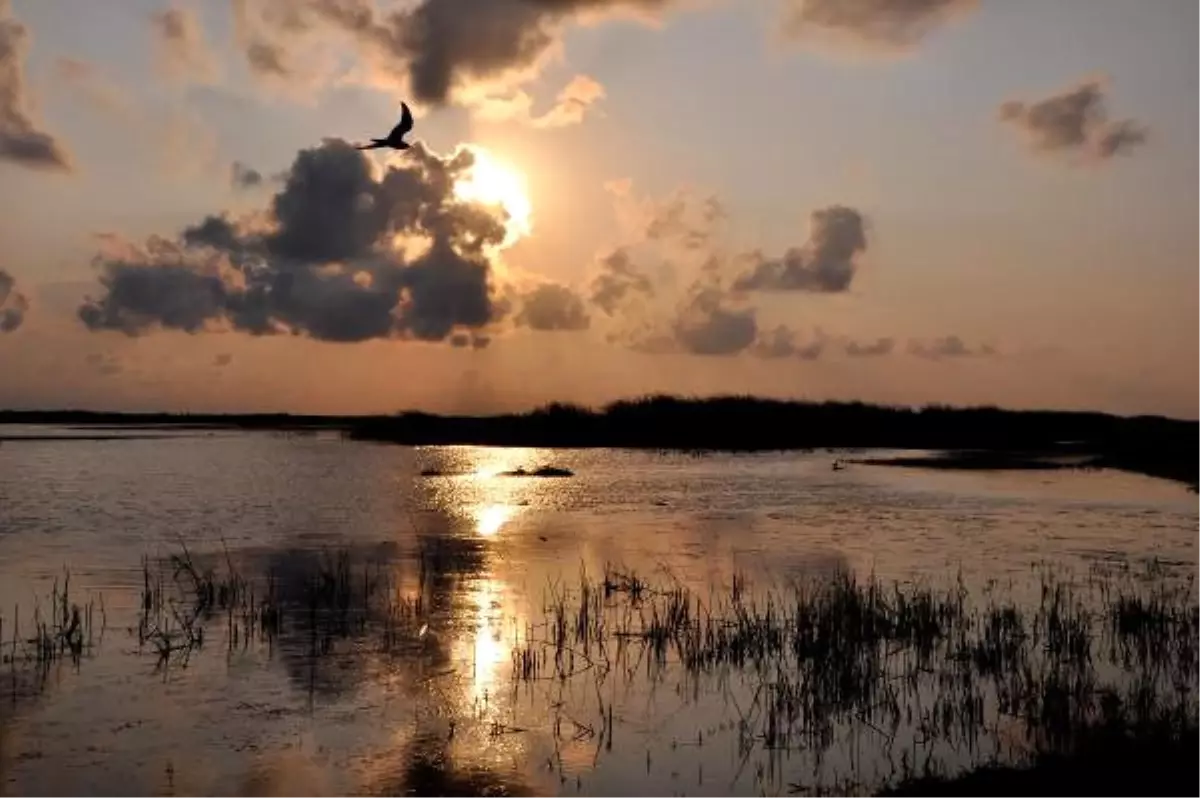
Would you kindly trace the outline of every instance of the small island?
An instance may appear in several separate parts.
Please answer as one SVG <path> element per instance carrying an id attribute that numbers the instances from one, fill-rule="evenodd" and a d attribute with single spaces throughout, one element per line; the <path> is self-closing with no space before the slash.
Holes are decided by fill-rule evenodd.
<path id="1" fill-rule="evenodd" d="M 528 471 L 521 467 L 519 467 L 513 470 L 500 472 L 498 476 L 523 477 L 567 477 L 574 476 L 574 473 L 568 469 L 549 466 L 542 466 L 532 471 Z"/>

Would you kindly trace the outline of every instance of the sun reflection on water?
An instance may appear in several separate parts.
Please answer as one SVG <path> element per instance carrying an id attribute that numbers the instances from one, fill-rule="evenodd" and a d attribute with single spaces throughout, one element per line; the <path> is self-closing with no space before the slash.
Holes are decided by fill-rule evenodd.
<path id="1" fill-rule="evenodd" d="M 474 511 L 476 533 L 482 537 L 491 537 L 497 534 L 504 525 L 514 514 L 515 507 L 499 504 L 477 506 Z"/>
<path id="2" fill-rule="evenodd" d="M 478 580 L 472 592 L 476 613 L 472 657 L 472 699 L 482 700 L 487 692 L 494 692 L 500 664 L 509 657 L 510 643 L 505 639 L 504 630 L 502 596 L 502 586 L 497 580 L 488 578 Z"/>

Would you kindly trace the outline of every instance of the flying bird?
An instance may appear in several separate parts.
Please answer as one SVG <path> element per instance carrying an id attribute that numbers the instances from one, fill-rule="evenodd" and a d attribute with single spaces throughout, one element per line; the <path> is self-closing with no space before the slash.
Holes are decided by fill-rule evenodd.
<path id="1" fill-rule="evenodd" d="M 402 115 L 400 121 L 389 133 L 386 138 L 371 138 L 371 144 L 359 145 L 356 149 L 363 150 L 381 148 L 390 148 L 400 150 L 409 149 L 411 145 L 402 138 L 413 129 L 413 117 L 407 104 L 402 101 Z"/>

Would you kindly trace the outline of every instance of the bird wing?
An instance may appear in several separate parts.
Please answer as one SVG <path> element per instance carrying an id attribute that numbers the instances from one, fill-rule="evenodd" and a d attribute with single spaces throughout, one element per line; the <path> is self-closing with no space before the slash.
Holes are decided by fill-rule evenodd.
<path id="1" fill-rule="evenodd" d="M 389 135 L 389 139 L 400 139 L 413 128 L 414 121 L 410 110 L 406 103 L 402 102 L 402 115 L 400 121 L 392 130 Z"/>

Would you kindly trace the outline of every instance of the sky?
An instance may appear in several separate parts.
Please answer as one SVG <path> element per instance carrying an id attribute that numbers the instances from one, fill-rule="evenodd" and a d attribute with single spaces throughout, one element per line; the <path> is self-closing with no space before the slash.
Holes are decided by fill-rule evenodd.
<path id="1" fill-rule="evenodd" d="M 1184 0 L 244 0 L 0 0 L 0 407 L 340 413 L 510 411 L 558 400 L 593 405 L 644 393 L 745 394 L 806 399 L 1093 410 L 1198 418 L 1198 4 Z M 408 150 L 356 149 L 395 126 L 404 100 L 416 118 Z"/>

